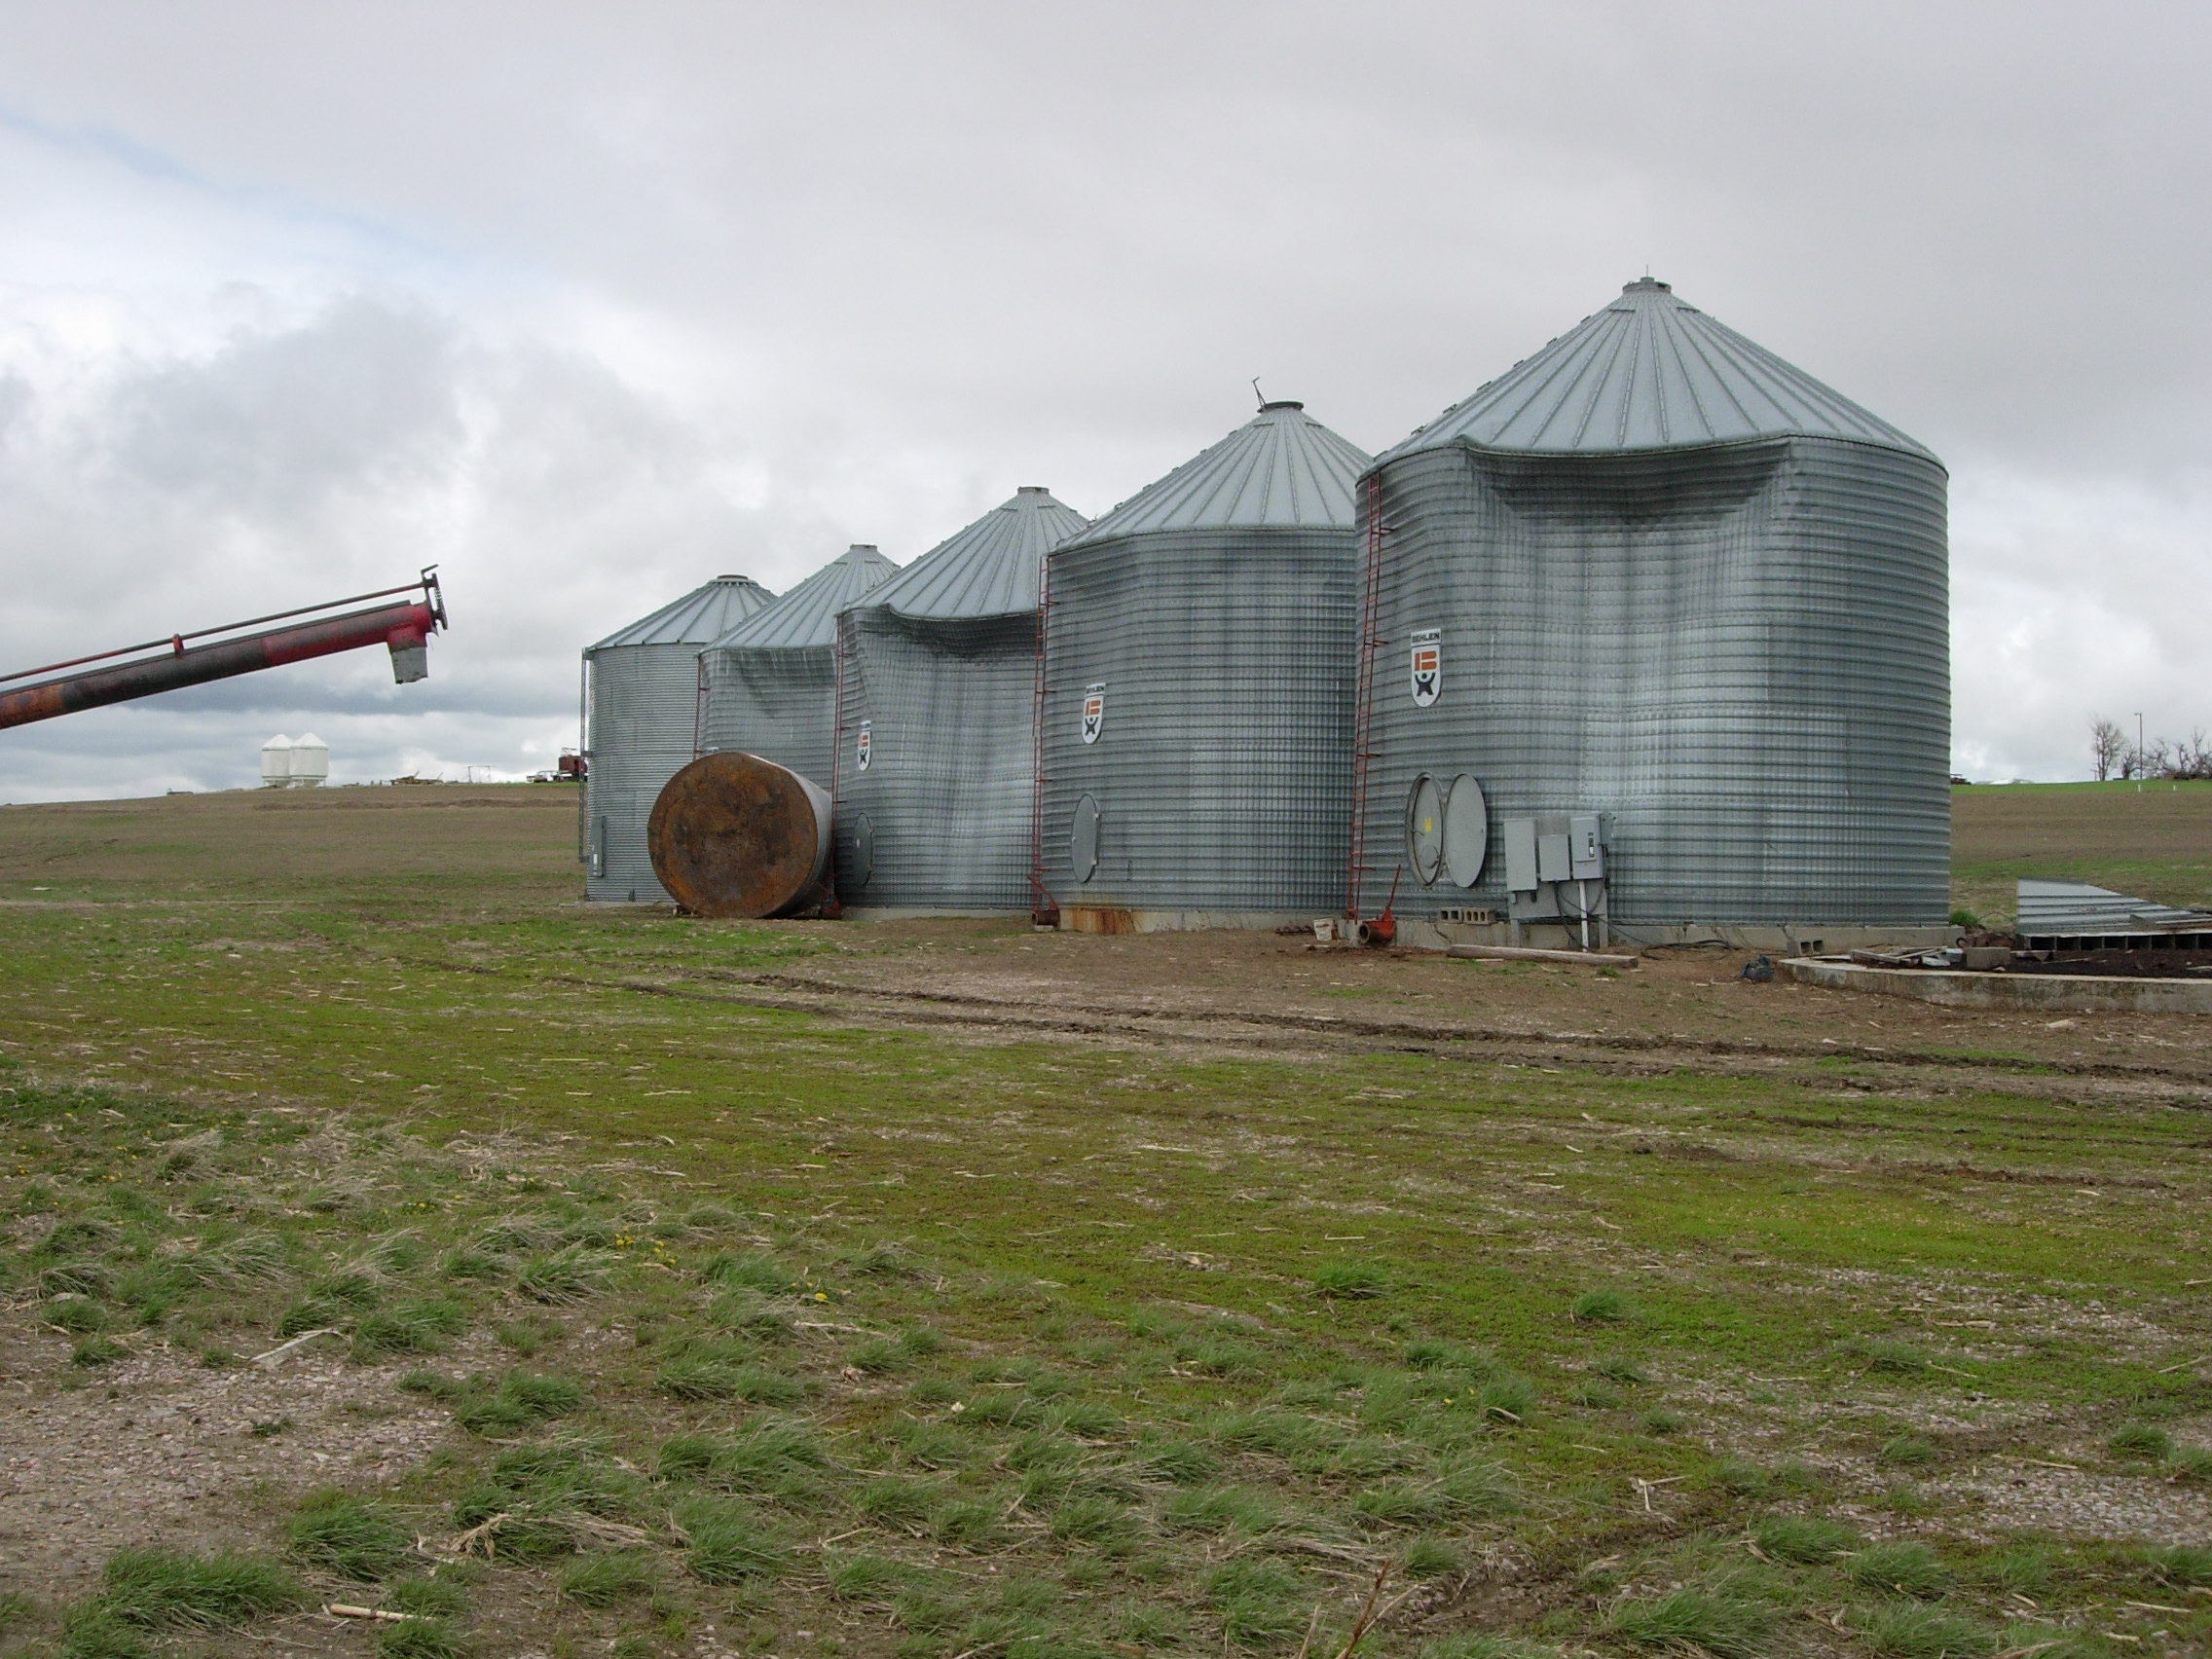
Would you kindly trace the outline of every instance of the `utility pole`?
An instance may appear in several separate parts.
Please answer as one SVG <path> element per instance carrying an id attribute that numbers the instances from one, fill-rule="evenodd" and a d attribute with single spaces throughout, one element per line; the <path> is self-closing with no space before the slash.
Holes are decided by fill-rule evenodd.
<path id="1" fill-rule="evenodd" d="M 2137 711 L 2138 724 L 2138 744 L 2136 752 L 2134 771 L 2136 777 L 2137 793 L 2142 793 L 2142 776 L 2144 768 L 2145 740 L 2144 735 L 2144 719 L 2142 711 Z"/>

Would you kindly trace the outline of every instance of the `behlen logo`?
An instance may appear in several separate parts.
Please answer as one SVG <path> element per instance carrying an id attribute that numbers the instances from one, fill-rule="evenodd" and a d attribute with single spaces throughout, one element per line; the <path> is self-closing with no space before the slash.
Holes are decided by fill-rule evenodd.
<path id="1" fill-rule="evenodd" d="M 1418 706 L 1426 707 L 1437 702 L 1441 688 L 1441 630 L 1418 630 L 1412 635 L 1410 682 L 1413 700 Z"/>
<path id="2" fill-rule="evenodd" d="M 871 720 L 864 720 L 860 722 L 856 748 L 857 766 L 860 771 L 865 772 L 869 768 L 871 757 Z"/>
<path id="3" fill-rule="evenodd" d="M 1082 702 L 1081 740 L 1086 745 L 1095 744 L 1101 736 L 1103 723 L 1104 693 L 1105 687 L 1103 682 L 1086 686 Z"/>

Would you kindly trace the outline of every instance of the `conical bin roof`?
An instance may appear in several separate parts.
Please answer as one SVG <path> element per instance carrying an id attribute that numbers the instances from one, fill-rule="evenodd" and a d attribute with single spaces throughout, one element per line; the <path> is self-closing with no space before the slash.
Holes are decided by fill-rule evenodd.
<path id="1" fill-rule="evenodd" d="M 949 618 L 1005 615 L 1037 609 L 1042 559 L 1053 547 L 1087 528 L 1088 521 L 1042 487 L 1024 486 L 1014 496 L 914 561 L 866 596 L 866 604 L 913 617 Z"/>
<path id="2" fill-rule="evenodd" d="M 891 576 L 900 568 L 869 544 L 854 544 L 812 575 L 711 644 L 710 649 L 742 648 L 792 649 L 828 646 L 833 643 L 835 616 Z"/>
<path id="3" fill-rule="evenodd" d="M 703 645 L 719 637 L 774 601 L 774 594 L 743 574 L 723 574 L 588 647 L 588 652 L 620 646 L 696 644 Z"/>
<path id="4" fill-rule="evenodd" d="M 1306 414 L 1298 401 L 1266 402 L 1256 418 L 1100 518 L 1062 546 L 1086 545 L 1124 535 L 1163 531 L 1210 529 L 1349 529 L 1355 521 L 1353 487 L 1373 458 Z"/>
<path id="5" fill-rule="evenodd" d="M 1384 458 L 1468 441 L 1486 448 L 1552 453 L 1586 453 L 1682 447 L 1767 436 L 1801 435 L 1840 438 L 1930 456 L 1923 445 L 1792 365 L 1677 297 L 1667 283 L 1645 277 L 1626 284 L 1619 298 L 1387 451 Z"/>

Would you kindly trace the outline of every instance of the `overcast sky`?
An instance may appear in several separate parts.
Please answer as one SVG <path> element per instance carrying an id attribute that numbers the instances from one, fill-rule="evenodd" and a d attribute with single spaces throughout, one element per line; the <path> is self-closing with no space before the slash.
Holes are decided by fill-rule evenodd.
<path id="1" fill-rule="evenodd" d="M 2092 711 L 2173 735 L 2211 723 L 2212 342 L 2207 16 L 2202 6 L 1637 4 L 868 5 L 34 3 L 0 4 L 0 670 L 380 585 L 441 563 L 455 618 L 424 683 L 395 689 L 380 650 L 0 733 L 0 800 L 245 785 L 265 736 L 312 728 L 330 743 L 334 780 L 543 766 L 574 737 L 578 649 L 719 571 L 782 589 L 856 539 L 908 560 L 1025 483 L 1096 515 L 1249 416 L 1253 376 L 1368 449 L 1382 448 L 1601 306 L 1643 272 L 1929 444 L 1951 468 L 1956 765 L 1975 777 L 2081 777 Z"/>

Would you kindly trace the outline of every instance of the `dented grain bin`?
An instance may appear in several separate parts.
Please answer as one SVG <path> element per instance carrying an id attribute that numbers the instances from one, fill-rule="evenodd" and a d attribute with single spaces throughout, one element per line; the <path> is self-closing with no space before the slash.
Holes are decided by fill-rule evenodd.
<path id="1" fill-rule="evenodd" d="M 774 595 L 743 575 L 721 575 L 588 648 L 583 653 L 583 748 L 588 762 L 579 800 L 587 898 L 597 901 L 656 902 L 668 897 L 653 872 L 646 846 L 646 822 L 662 785 L 693 756 L 697 695 L 696 661 L 698 649 L 769 603 Z"/>
<path id="2" fill-rule="evenodd" d="M 1044 885 L 1068 926 L 1112 928 L 1249 923 L 1337 908 L 1346 860 L 1358 554 L 1352 485 L 1371 458 L 1286 401 L 1278 403 L 1055 549 L 1048 559 L 1040 835 Z"/>
<path id="3" fill-rule="evenodd" d="M 1419 923 L 1483 912 L 1575 930 L 1578 909 L 1595 908 L 1632 938 L 1681 937 L 1682 930 L 1940 925 L 1948 908 L 1948 666 L 1945 470 L 1925 447 L 1647 279 L 1379 459 L 1360 488 L 1373 585 L 1372 686 L 1361 693 L 1365 751 L 1353 904 L 1372 915 L 1396 873 L 1398 914 Z M 1473 816 L 1455 842 L 1486 857 L 1446 858 L 1461 804 Z"/>
<path id="4" fill-rule="evenodd" d="M 900 571 L 840 617 L 839 755 L 835 769 L 838 897 L 847 907 L 972 913 L 1030 909 L 1040 573 L 1046 554 L 1088 522 L 1041 487 L 1028 487 Z"/>
<path id="5" fill-rule="evenodd" d="M 744 751 L 788 767 L 827 790 L 830 785 L 835 739 L 833 650 L 836 615 L 896 571 L 898 567 L 869 545 L 857 544 L 697 653 L 698 753 Z"/>

